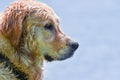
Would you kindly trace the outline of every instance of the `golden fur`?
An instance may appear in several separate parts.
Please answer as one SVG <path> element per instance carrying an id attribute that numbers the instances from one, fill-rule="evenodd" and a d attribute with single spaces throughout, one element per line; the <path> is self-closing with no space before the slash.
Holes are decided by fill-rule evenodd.
<path id="1" fill-rule="evenodd" d="M 52 61 L 54 60 L 67 59 L 64 56 L 64 54 L 66 54 L 70 53 L 70 50 L 68 44 L 73 41 L 60 30 L 59 25 L 59 20 L 57 16 L 52 9 L 45 4 L 38 2 L 34 0 L 18 0 L 11 4 L 4 12 L 0 14 L 0 51 L 9 59 L 12 64 L 27 75 L 28 79 L 29 80 L 42 80 L 42 65 L 44 60 Z M 19 80 L 12 72 L 12 70 L 8 68 L 4 68 L 5 63 L 1 63 L 0 66 L 0 80 Z M 71 51 L 74 52 L 77 49 L 78 45 L 77 43 L 77 46 L 75 50 L 73 51 L 73 48 Z M 45 25 L 46 27 L 46 28 L 44 27 Z M 62 57 L 60 56 L 63 55 Z"/>

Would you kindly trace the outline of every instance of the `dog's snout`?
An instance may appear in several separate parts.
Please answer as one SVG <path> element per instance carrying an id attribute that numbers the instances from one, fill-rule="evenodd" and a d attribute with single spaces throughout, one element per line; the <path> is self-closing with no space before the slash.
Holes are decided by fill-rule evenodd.
<path id="1" fill-rule="evenodd" d="M 69 43 L 69 47 L 70 47 L 74 50 L 76 50 L 79 46 L 80 45 L 76 42 L 71 42 Z"/>

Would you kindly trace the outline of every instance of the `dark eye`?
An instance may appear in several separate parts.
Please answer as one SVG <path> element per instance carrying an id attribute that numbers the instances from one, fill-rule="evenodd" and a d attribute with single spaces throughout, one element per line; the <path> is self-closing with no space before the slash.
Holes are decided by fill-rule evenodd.
<path id="1" fill-rule="evenodd" d="M 47 30 L 53 30 L 54 29 L 53 25 L 49 24 L 47 24 L 43 27 Z"/>

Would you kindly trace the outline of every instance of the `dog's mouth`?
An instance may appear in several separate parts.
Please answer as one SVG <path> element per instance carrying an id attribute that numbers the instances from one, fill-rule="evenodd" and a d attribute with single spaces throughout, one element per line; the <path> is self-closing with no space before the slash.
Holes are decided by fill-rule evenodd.
<path id="1" fill-rule="evenodd" d="M 68 48 L 60 51 L 60 52 L 65 54 L 60 55 L 60 57 L 56 60 L 64 60 L 73 56 L 74 53 L 79 46 L 80 45 L 76 42 L 71 42 L 70 44 L 69 42 Z"/>
<path id="2" fill-rule="evenodd" d="M 51 56 L 47 55 L 44 56 L 46 60 L 50 62 L 56 60 L 60 61 L 65 60 L 73 56 L 74 52 L 76 51 L 72 49 L 70 49 L 65 52 L 63 53 L 65 54 L 61 54 L 57 59 L 52 58 Z"/>
<path id="3" fill-rule="evenodd" d="M 56 59 L 59 60 L 64 60 L 69 58 L 72 57 L 75 51 L 72 49 L 67 50 L 64 54 L 62 54 Z"/>
<path id="4" fill-rule="evenodd" d="M 67 59 L 73 56 L 74 52 L 75 52 L 79 45 L 78 43 L 74 42 L 73 44 L 73 42 L 69 44 L 67 48 L 63 49 L 62 49 L 57 53 L 61 54 L 56 58 L 53 58 L 53 57 L 47 54 L 45 55 L 44 56 L 45 59 L 50 62 L 54 60 L 59 60 L 59 61 Z"/>
<path id="5" fill-rule="evenodd" d="M 68 51 L 63 54 L 62 54 L 56 59 L 52 58 L 51 56 L 46 54 L 44 57 L 45 59 L 46 60 L 50 62 L 55 60 L 59 60 L 59 61 L 67 59 L 73 56 L 74 52 L 74 50 L 72 49 Z"/>

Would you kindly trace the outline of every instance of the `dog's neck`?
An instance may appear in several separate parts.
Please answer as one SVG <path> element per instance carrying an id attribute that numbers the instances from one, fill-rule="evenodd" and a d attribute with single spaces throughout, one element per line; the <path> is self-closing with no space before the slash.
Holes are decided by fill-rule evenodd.
<path id="1" fill-rule="evenodd" d="M 25 28 L 23 28 L 25 29 L 21 31 L 24 31 L 22 33 L 18 47 L 16 48 L 17 54 L 19 54 L 20 57 L 21 55 L 21 62 L 29 68 L 29 71 L 31 68 L 31 73 L 35 73 L 34 74 L 34 78 L 34 80 L 41 80 L 42 75 L 41 71 L 42 73 L 41 69 L 42 71 L 41 67 L 42 69 L 43 61 L 42 60 L 44 59 L 41 59 L 36 55 L 33 53 L 32 54 L 27 45 L 26 39 L 27 33 L 27 32 Z M 30 74 L 32 75 L 33 75 L 33 74 Z"/>
<path id="2" fill-rule="evenodd" d="M 16 48 L 13 47 L 8 39 L 7 40 L 5 36 L 4 38 L 4 34 L 3 36 L 1 32 L 0 33 L 0 37 L 1 35 L 0 42 L 0 51 L 5 54 L 6 58 L 7 56 L 8 58 L 12 64 L 16 67 L 21 71 L 25 73 L 27 76 L 28 74 L 28 80 L 43 80 L 41 79 L 42 75 L 41 71 L 42 69 L 41 70 L 42 66 L 42 63 L 43 61 L 39 59 L 35 58 L 36 57 L 32 55 L 31 57 L 31 54 L 33 53 L 29 53 L 29 49 L 25 46 L 24 42 L 24 38 L 21 36 L 22 38 L 19 46 Z"/>
<path id="3" fill-rule="evenodd" d="M 5 53 L 4 55 L 1 51 L 0 54 L 0 64 L 4 64 L 3 63 L 5 64 L 1 66 L 5 66 L 3 67 L 8 69 L 8 67 L 10 71 L 11 69 L 11 73 L 15 75 L 17 79 L 22 80 L 28 80 L 28 79 L 27 75 L 16 67 L 15 67 L 13 63 L 11 63 L 9 59 L 7 59 L 9 58 L 5 56 Z"/>

